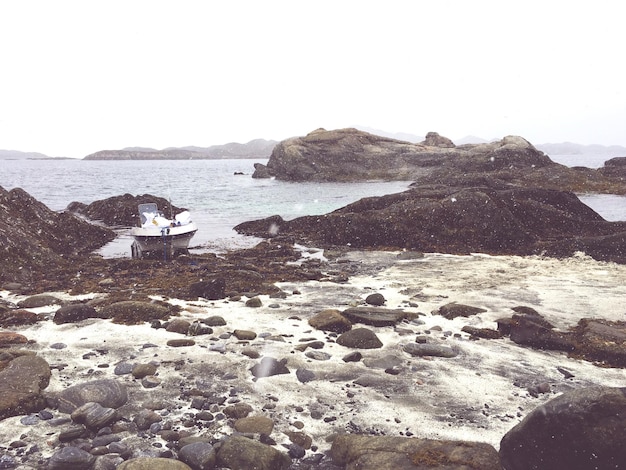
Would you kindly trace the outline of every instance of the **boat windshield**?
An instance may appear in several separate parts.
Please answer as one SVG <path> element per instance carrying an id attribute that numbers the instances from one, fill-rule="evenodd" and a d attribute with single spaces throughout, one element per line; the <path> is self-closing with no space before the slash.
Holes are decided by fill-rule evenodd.
<path id="1" fill-rule="evenodd" d="M 148 219 L 150 213 L 152 219 L 159 214 L 158 208 L 156 203 L 144 203 L 138 205 L 138 211 L 140 216 L 141 224 L 142 226 L 146 224 L 149 220 Z"/>

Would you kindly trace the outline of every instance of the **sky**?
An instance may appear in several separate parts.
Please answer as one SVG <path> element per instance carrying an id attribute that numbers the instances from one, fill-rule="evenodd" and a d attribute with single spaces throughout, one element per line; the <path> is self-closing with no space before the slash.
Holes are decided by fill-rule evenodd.
<path id="1" fill-rule="evenodd" d="M 583 144 L 626 145 L 626 66 L 623 33 L 623 1 L 397 0 L 236 1 L 182 0 L 1 0 L 0 9 L 0 149 L 41 152 L 47 155 L 81 158 L 95 151 L 136 146 L 158 148 L 243 143 L 259 138 L 278 140 L 304 135 L 318 128 L 333 129 L 356 126 L 421 136 L 432 130 L 455 140 L 471 135 L 489 139 L 518 134 L 534 144 L 568 142 Z"/>

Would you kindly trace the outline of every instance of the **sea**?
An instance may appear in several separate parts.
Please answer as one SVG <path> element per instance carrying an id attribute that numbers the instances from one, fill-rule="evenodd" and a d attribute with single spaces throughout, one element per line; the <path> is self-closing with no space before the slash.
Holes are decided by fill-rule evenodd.
<path id="1" fill-rule="evenodd" d="M 411 181 L 370 181 L 354 183 L 297 183 L 268 179 L 253 179 L 254 163 L 267 163 L 267 159 L 100 161 L 73 159 L 51 159 L 47 160 L 5 160 L 0 162 L 0 186 L 7 190 L 20 187 L 54 211 L 64 210 L 72 202 L 88 203 L 128 193 L 134 195 L 150 194 L 168 199 L 176 206 L 188 209 L 200 229 L 189 245 L 192 252 L 219 252 L 253 246 L 258 239 L 237 234 L 232 228 L 241 222 L 279 215 L 288 220 L 301 216 L 325 214 L 365 197 L 378 196 L 401 192 L 409 187 Z M 608 220 L 626 220 L 626 196 L 604 195 L 578 195 L 582 201 Z M 118 238 L 98 251 L 103 257 L 130 257 L 131 238 L 127 228 L 118 228 Z M 552 156 L 554 161 L 567 164 Z M 585 166 L 578 160 L 573 164 Z"/>

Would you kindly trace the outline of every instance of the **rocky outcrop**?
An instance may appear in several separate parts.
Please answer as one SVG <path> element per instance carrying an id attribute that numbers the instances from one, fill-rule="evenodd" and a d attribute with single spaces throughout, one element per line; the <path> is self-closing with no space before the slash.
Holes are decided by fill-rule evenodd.
<path id="1" fill-rule="evenodd" d="M 623 444 L 623 437 L 626 433 L 626 388 L 594 387 L 568 392 L 535 409 L 503 437 L 500 446 L 500 455 L 503 466 L 508 470 L 524 470 L 528 469 L 545 470 L 564 468 L 575 470 L 620 468 L 626 461 L 626 448 Z"/>
<path id="2" fill-rule="evenodd" d="M 456 147 L 452 140 L 446 137 L 440 135 L 436 132 L 428 132 L 424 140 L 421 144 L 425 146 L 434 147 L 448 148 L 452 148 Z"/>
<path id="3" fill-rule="evenodd" d="M 329 131 L 320 128 L 303 137 L 296 137 L 282 141 L 274 149 L 266 166 L 256 163 L 254 177 L 270 177 L 290 181 L 352 181 L 379 180 L 410 180 L 425 183 L 439 182 L 446 183 L 451 178 L 483 175 L 545 188 L 578 191 L 626 193 L 626 187 L 620 178 L 591 169 L 573 169 L 556 163 L 526 140 L 518 136 L 508 136 L 495 142 L 457 146 L 449 139 L 434 132 L 428 133 L 425 140 L 418 144 L 388 138 L 349 128 Z"/>
<path id="4" fill-rule="evenodd" d="M 626 181 L 626 157 L 616 157 L 605 161 L 604 166 L 598 169 L 598 172 L 605 176 L 618 178 L 623 181 Z"/>
<path id="5" fill-rule="evenodd" d="M 562 351 L 567 352 L 570 356 L 592 361 L 605 367 L 626 367 L 626 322 L 621 321 L 613 322 L 601 319 L 581 318 L 576 326 L 566 331 L 561 331 L 557 329 L 540 314 L 536 312 L 528 312 L 520 311 L 508 318 L 502 318 L 498 320 L 498 330 L 501 335 L 509 336 L 511 340 L 518 344 L 540 349 Z"/>
<path id="6" fill-rule="evenodd" d="M 41 270 L 55 265 L 66 264 L 70 258 L 85 255 L 115 238 L 115 233 L 105 228 L 91 224 L 67 212 L 54 212 L 18 187 L 8 191 L 0 187 L 0 266 L 0 281 L 29 279 L 32 270 Z"/>
<path id="7" fill-rule="evenodd" d="M 595 247 L 589 254 L 600 259 L 626 263 L 625 223 L 607 222 L 571 193 L 537 188 L 529 189 L 486 178 L 476 181 L 457 181 L 458 186 L 421 185 L 404 192 L 380 197 L 363 199 L 326 215 L 301 217 L 288 221 L 276 216 L 258 221 L 247 222 L 234 227 L 237 232 L 261 237 L 288 236 L 304 242 L 325 246 L 346 246 L 383 249 L 392 247 L 425 252 L 439 252 L 463 254 L 472 252 L 525 255 L 547 251 L 556 255 L 570 256 L 582 242 Z"/>
<path id="8" fill-rule="evenodd" d="M 135 196 L 127 193 L 123 195 L 108 198 L 101 200 L 97 200 L 87 205 L 79 202 L 73 202 L 68 205 L 67 210 L 83 216 L 95 221 L 98 221 L 110 226 L 123 226 L 127 227 L 139 225 L 139 220 L 138 205 L 146 203 L 156 203 L 160 211 L 167 216 L 171 214 L 177 214 L 187 209 L 174 206 L 167 199 L 160 197 L 148 194 L 139 195 Z"/>

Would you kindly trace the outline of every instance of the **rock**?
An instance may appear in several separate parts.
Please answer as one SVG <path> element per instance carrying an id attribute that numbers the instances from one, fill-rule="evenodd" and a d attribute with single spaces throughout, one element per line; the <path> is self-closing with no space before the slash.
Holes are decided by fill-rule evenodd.
<path id="1" fill-rule="evenodd" d="M 341 314 L 353 323 L 360 323 L 377 327 L 392 326 L 400 322 L 408 316 L 403 310 L 394 310 L 375 307 L 354 307 L 346 309 Z"/>
<path id="2" fill-rule="evenodd" d="M 306 450 L 311 448 L 312 442 L 312 437 L 308 435 L 303 432 L 297 431 L 286 431 L 285 433 L 289 438 L 292 443 L 296 444 Z"/>
<path id="3" fill-rule="evenodd" d="M 192 468 L 183 462 L 174 459 L 153 457 L 138 457 L 126 461 L 117 467 L 117 470 L 192 470 Z"/>
<path id="4" fill-rule="evenodd" d="M 139 324 L 145 322 L 149 322 L 153 320 L 166 320 L 170 315 L 170 310 L 164 306 L 153 302 L 131 301 L 120 301 L 107 306 L 103 307 L 102 312 L 105 318 L 112 318 L 114 322 L 126 324 Z"/>
<path id="5" fill-rule="evenodd" d="M 211 327 L 224 326 L 227 324 L 225 320 L 222 316 L 219 316 L 215 315 L 202 320 L 202 323 L 206 325 Z"/>
<path id="6" fill-rule="evenodd" d="M 152 363 L 142 363 L 134 365 L 131 372 L 135 379 L 141 379 L 147 376 L 155 374 L 158 368 L 156 364 Z"/>
<path id="7" fill-rule="evenodd" d="M 53 454 L 50 459 L 48 464 L 47 469 L 52 470 L 86 470 L 90 469 L 96 457 L 92 455 L 84 450 L 77 447 L 69 446 L 62 448 Z"/>
<path id="8" fill-rule="evenodd" d="M 0 264 L 2 268 L 0 275 L 0 282 L 23 282 L 38 278 L 41 273 L 50 275 L 56 267 L 63 267 L 76 261 L 76 257 L 83 256 L 113 240 L 116 235 L 114 231 L 101 226 L 94 225 L 67 212 L 55 212 L 33 198 L 21 188 L 15 188 L 8 191 L 0 187 L 0 233 L 4 234 L 0 243 Z"/>
<path id="9" fill-rule="evenodd" d="M 189 331 L 191 324 L 188 320 L 178 318 L 170 321 L 166 327 L 166 331 L 171 332 L 182 334 L 186 335 Z"/>
<path id="10" fill-rule="evenodd" d="M 243 433 L 256 433 L 270 436 L 274 426 L 274 423 L 272 419 L 265 416 L 250 416 L 242 418 L 236 420 L 233 425 L 236 431 Z"/>
<path id="11" fill-rule="evenodd" d="M 461 331 L 465 332 L 476 338 L 493 339 L 497 339 L 502 338 L 503 334 L 502 332 L 489 328 L 479 328 L 468 325 L 465 325 Z"/>
<path id="12" fill-rule="evenodd" d="M 74 410 L 71 414 L 71 418 L 75 423 L 84 424 L 89 428 L 93 430 L 98 430 L 114 422 L 118 419 L 118 416 L 115 409 L 104 407 L 98 403 L 92 402 L 88 402 Z"/>
<path id="13" fill-rule="evenodd" d="M 338 338 L 336 342 L 341 345 L 349 348 L 362 349 L 374 349 L 381 348 L 383 344 L 373 331 L 365 328 L 357 328 L 341 334 Z"/>
<path id="14" fill-rule="evenodd" d="M 248 357 L 252 359 L 257 359 L 261 356 L 260 355 L 259 351 L 253 347 L 247 346 L 249 347 L 245 347 L 241 350 L 241 354 Z"/>
<path id="15" fill-rule="evenodd" d="M 626 322 L 622 321 L 613 322 L 599 319 L 581 319 L 578 324 L 573 330 L 572 334 L 575 345 L 575 354 L 583 357 L 588 360 L 598 362 L 613 367 L 626 367 Z"/>
<path id="16" fill-rule="evenodd" d="M 343 466 L 347 469 L 372 470 L 388 469 L 401 470 L 411 470 L 436 468 L 447 469 L 466 469 L 501 470 L 497 451 L 490 444 L 475 442 L 438 440 L 383 436 L 371 436 L 351 434 L 341 434 L 336 437 L 332 444 L 331 451 L 333 462 Z"/>
<path id="17" fill-rule="evenodd" d="M 51 374 L 50 367 L 46 361 L 37 355 L 24 355 L 16 357 L 10 361 L 7 367 L 0 371 L 0 420 L 8 417 L 40 411 L 46 406 L 46 401 L 41 392 L 49 385 Z"/>
<path id="18" fill-rule="evenodd" d="M 189 289 L 191 297 L 200 297 L 209 300 L 218 300 L 226 297 L 225 289 L 226 283 L 224 278 L 217 278 L 206 281 L 200 281 L 190 285 Z"/>
<path id="19" fill-rule="evenodd" d="M 197 343 L 192 339 L 171 339 L 173 340 L 168 340 L 166 344 L 171 347 L 188 347 L 193 346 Z"/>
<path id="20" fill-rule="evenodd" d="M 105 407 L 116 409 L 120 407 L 126 403 L 128 399 L 127 389 L 123 383 L 113 379 L 102 379 L 89 382 L 82 383 L 71 386 L 57 393 L 56 398 L 58 410 L 63 413 L 71 413 L 77 408 L 89 402 L 95 402 Z"/>
<path id="21" fill-rule="evenodd" d="M 28 310 L 22 309 L 8 309 L 4 310 L 0 309 L 0 327 L 4 328 L 27 325 L 31 325 L 41 320 L 41 317 L 37 314 Z"/>
<path id="22" fill-rule="evenodd" d="M 84 304 L 71 304 L 60 307 L 55 313 L 53 320 L 55 324 L 73 323 L 90 318 L 106 318 L 106 316 L 98 313 L 94 307 Z"/>
<path id="23" fill-rule="evenodd" d="M 253 407 L 248 404 L 244 403 L 235 403 L 237 404 L 227 406 L 223 409 L 223 413 L 227 416 L 231 418 L 238 419 L 246 417 L 253 411 Z"/>
<path id="24" fill-rule="evenodd" d="M 614 157 L 604 162 L 603 167 L 599 168 L 598 172 L 605 176 L 609 177 L 626 178 L 626 157 Z"/>
<path id="25" fill-rule="evenodd" d="M 316 375 L 314 371 L 308 369 L 300 368 L 296 370 L 296 376 L 298 380 L 302 383 L 307 383 L 312 381 L 316 379 Z"/>
<path id="26" fill-rule="evenodd" d="M 210 470 L 215 467 L 216 459 L 216 452 L 213 446 L 207 442 L 197 442 L 186 445 L 179 450 L 179 457 L 181 461 L 189 465 L 193 470 Z"/>
<path id="27" fill-rule="evenodd" d="M 152 424 L 161 422 L 163 418 L 159 414 L 152 410 L 143 409 L 133 418 L 133 422 L 137 425 L 138 430 L 146 430 L 150 428 Z"/>
<path id="28" fill-rule="evenodd" d="M 397 356 L 393 355 L 386 355 L 382 357 L 369 357 L 364 359 L 363 362 L 364 365 L 370 368 L 381 369 L 388 369 L 400 366 L 404 361 L 403 359 Z"/>
<path id="29" fill-rule="evenodd" d="M 279 361 L 274 358 L 268 357 L 263 357 L 260 362 L 254 366 L 250 370 L 255 378 L 260 378 L 269 377 L 275 375 L 285 374 L 289 374 L 290 372 L 286 365 L 287 360 L 283 359 Z"/>
<path id="30" fill-rule="evenodd" d="M 428 132 L 424 140 L 421 144 L 425 146 L 434 147 L 448 148 L 452 148 L 456 147 L 452 140 L 446 137 L 441 136 L 436 132 Z"/>
<path id="31" fill-rule="evenodd" d="M 197 336 L 208 335 L 213 333 L 213 329 L 197 320 L 192 322 L 188 330 L 187 334 L 190 336 Z"/>
<path id="32" fill-rule="evenodd" d="M 28 309 L 29 308 L 36 308 L 53 305 L 61 305 L 62 303 L 61 299 L 53 295 L 47 294 L 38 294 L 27 298 L 18 302 L 17 305 L 20 308 Z"/>
<path id="33" fill-rule="evenodd" d="M 254 340 L 257 336 L 255 332 L 247 330 L 242 330 L 236 329 L 238 330 L 234 330 L 233 334 L 238 340 L 243 341 L 250 341 Z"/>
<path id="34" fill-rule="evenodd" d="M 256 178 L 261 179 L 271 178 L 272 176 L 269 170 L 266 165 L 259 163 L 255 163 L 254 166 L 255 171 L 253 173 L 252 178 Z"/>
<path id="35" fill-rule="evenodd" d="M 25 344 L 29 342 L 28 338 L 20 334 L 11 332 L 0 332 L 0 348 L 4 348 L 19 344 Z"/>
<path id="36" fill-rule="evenodd" d="M 363 357 L 361 353 L 357 351 L 356 351 L 349 353 L 341 359 L 345 362 L 359 362 L 362 358 Z"/>
<path id="37" fill-rule="evenodd" d="M 305 354 L 306 357 L 317 361 L 325 361 L 329 360 L 332 356 L 328 353 L 321 351 L 313 350 L 315 351 L 307 351 Z"/>
<path id="38" fill-rule="evenodd" d="M 409 343 L 403 346 L 403 350 L 413 356 L 434 356 L 448 358 L 456 357 L 458 353 L 451 348 L 447 346 L 434 344 L 418 343 Z"/>
<path id="39" fill-rule="evenodd" d="M 626 460 L 626 448 L 623 442 L 623 437 L 626 433 L 626 388 L 590 387 L 569 391 L 551 400 L 535 409 L 505 435 L 500 444 L 500 456 L 503 466 L 508 470 L 524 470 L 529 469 L 544 470 L 560 468 L 576 470 L 620 468 Z"/>
<path id="40" fill-rule="evenodd" d="M 285 454 L 270 446 L 248 438 L 241 436 L 234 435 L 226 439 L 218 450 L 217 457 L 217 465 L 234 470 L 286 470 L 291 463 L 291 459 Z"/>
<path id="41" fill-rule="evenodd" d="M 261 299 L 258 297 L 254 297 L 249 299 L 245 302 L 246 307 L 257 308 L 261 307 L 263 305 Z"/>
<path id="42" fill-rule="evenodd" d="M 365 300 L 366 303 L 370 305 L 377 306 L 382 306 L 385 304 L 386 300 L 384 296 L 382 294 L 378 293 L 375 293 L 368 295 Z"/>
<path id="43" fill-rule="evenodd" d="M 161 385 L 162 381 L 159 377 L 150 375 L 141 379 L 141 385 L 145 388 L 155 388 Z"/>
<path id="44" fill-rule="evenodd" d="M 442 306 L 436 311 L 436 313 L 450 320 L 451 320 L 457 317 L 467 317 L 475 315 L 479 313 L 487 312 L 487 310 L 480 308 L 452 302 Z"/>
<path id="45" fill-rule="evenodd" d="M 533 315 L 524 315 L 514 314 L 510 324 L 510 337 L 512 341 L 519 344 L 531 346 L 541 349 L 553 350 L 572 351 L 575 347 L 571 335 L 553 330 L 551 325 L 545 321 L 542 317 Z"/>
<path id="46" fill-rule="evenodd" d="M 333 309 L 327 309 L 316 314 L 308 320 L 309 325 L 317 329 L 325 331 L 330 331 L 338 333 L 343 333 L 350 330 L 352 327 L 352 323 L 337 310 Z"/>

